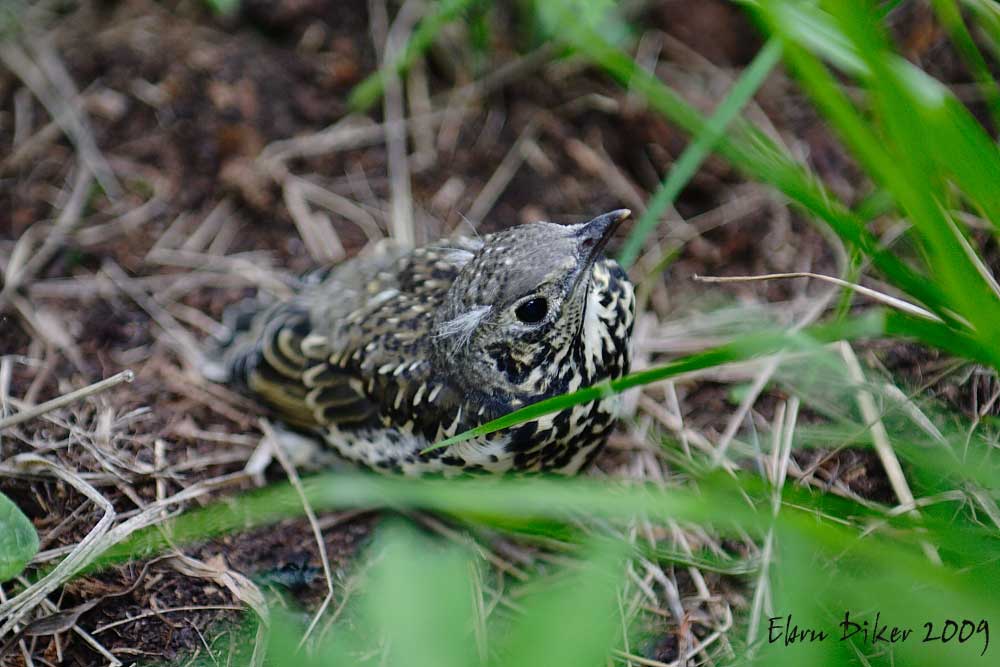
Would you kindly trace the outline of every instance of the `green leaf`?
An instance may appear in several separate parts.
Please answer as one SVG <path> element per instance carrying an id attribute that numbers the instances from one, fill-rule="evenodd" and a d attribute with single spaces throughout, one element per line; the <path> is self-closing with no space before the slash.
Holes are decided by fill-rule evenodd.
<path id="1" fill-rule="evenodd" d="M 618 43 L 626 37 L 629 31 L 628 27 L 617 14 L 615 0 L 537 0 L 534 4 L 541 26 L 549 37 L 558 38 L 566 29 L 568 15 L 574 26 L 583 26 L 599 34 L 610 43 Z"/>
<path id="2" fill-rule="evenodd" d="M 0 492 L 0 582 L 6 581 L 21 573 L 27 564 L 38 552 L 39 542 L 37 534 L 32 523 L 16 505 L 7 496 Z"/>

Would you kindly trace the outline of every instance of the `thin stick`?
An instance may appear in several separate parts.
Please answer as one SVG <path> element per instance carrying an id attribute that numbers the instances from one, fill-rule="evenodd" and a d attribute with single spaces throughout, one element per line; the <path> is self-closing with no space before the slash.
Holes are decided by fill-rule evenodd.
<path id="1" fill-rule="evenodd" d="M 602 179 L 611 193 L 636 211 L 640 216 L 646 212 L 646 197 L 630 180 L 618 165 L 605 153 L 576 138 L 569 138 L 565 143 L 566 153 L 585 171 Z M 664 217 L 669 217 L 676 220 L 682 218 L 672 206 L 668 204 Z"/>
<path id="2" fill-rule="evenodd" d="M 321 212 L 313 212 L 307 202 L 305 194 L 300 184 L 302 179 L 286 178 L 283 185 L 283 195 L 286 206 L 312 259 L 319 263 L 330 263 L 344 258 L 345 252 L 342 244 L 328 216 Z"/>
<path id="3" fill-rule="evenodd" d="M 387 147 L 391 197 L 391 210 L 390 227 L 393 237 L 406 247 L 412 247 L 415 242 L 415 232 L 413 220 L 413 207 L 405 126 L 401 122 L 405 117 L 404 102 L 402 84 L 397 73 L 389 71 L 384 78 L 383 109 L 387 122 L 385 139 Z M 408 35 L 419 16 L 413 10 L 415 5 L 408 3 L 399 11 L 392 27 L 388 27 L 387 9 L 384 0 L 372 0 L 369 4 L 373 37 L 377 47 L 381 46 L 384 50 L 383 64 L 395 61 L 401 45 L 408 41 Z"/>
<path id="4" fill-rule="evenodd" d="M 769 599 L 768 591 L 770 584 L 768 573 L 773 560 L 774 538 L 774 527 L 772 524 L 767 531 L 761 555 L 761 564 L 754 592 L 747 632 L 747 643 L 752 646 L 757 636 L 765 606 Z M 772 520 L 776 520 L 780 507 L 781 488 L 777 479 L 781 476 L 780 468 L 783 457 L 783 433 L 785 421 L 786 403 L 782 402 L 777 406 L 772 433 L 771 459 L 769 469 L 772 486 Z"/>
<path id="5" fill-rule="evenodd" d="M 349 199 L 305 178 L 288 173 L 283 180 L 295 182 L 300 188 L 303 196 L 309 201 L 330 211 L 352 222 L 362 230 L 371 242 L 381 240 L 384 236 L 374 216 L 362 206 L 353 202 Z"/>
<path id="6" fill-rule="evenodd" d="M 415 120 L 412 134 L 416 156 L 420 157 L 415 162 L 418 169 L 432 165 L 437 157 L 435 134 L 433 124 L 427 120 L 427 116 L 433 109 L 429 92 L 429 86 L 426 66 L 422 58 L 417 58 L 408 72 L 406 90 L 408 103 L 411 113 Z"/>
<path id="7" fill-rule="evenodd" d="M 784 353 L 778 353 L 765 362 L 765 366 L 757 376 L 750 390 L 731 419 L 718 443 L 716 453 L 713 458 L 712 466 L 717 467 L 724 457 L 731 441 L 736 434 L 740 425 L 770 379 L 777 370 L 781 363 L 787 359 Z M 808 312 L 791 326 L 791 331 L 796 332 L 801 330 L 816 320 L 825 309 L 837 290 L 830 290 L 812 303 Z"/>
<path id="8" fill-rule="evenodd" d="M 294 465 L 290 462 L 269 422 L 264 419 L 260 419 L 259 424 L 274 453 L 299 497 L 302 506 L 313 533 L 322 565 L 327 586 L 327 594 L 319 608 L 313 617 L 298 645 L 300 649 L 308 639 L 334 597 L 335 592 L 331 567 L 322 533 L 316 516 L 308 499 Z"/>
<path id="9" fill-rule="evenodd" d="M 103 273 L 142 308 L 163 330 L 166 335 L 165 341 L 191 366 L 196 368 L 203 367 L 204 361 L 204 356 L 193 336 L 177 322 L 175 318 L 169 313 L 151 296 L 133 284 L 131 279 L 114 261 L 109 259 L 102 266 Z"/>
<path id="10" fill-rule="evenodd" d="M 30 281 L 57 253 L 80 221 L 92 180 L 91 172 L 81 167 L 77 172 L 67 201 L 40 248 L 15 272 L 12 265 L 8 266 L 7 282 L 0 292 L 0 310 L 18 287 Z"/>
<path id="11" fill-rule="evenodd" d="M 75 472 L 34 454 L 20 454 L 13 459 L 25 467 L 48 467 L 53 474 L 76 489 L 103 510 L 103 515 L 83 539 L 75 545 L 71 553 L 46 575 L 20 592 L 17 596 L 0 605 L 0 637 L 11 631 L 19 623 L 54 590 L 67 581 L 80 569 L 91 562 L 102 549 L 102 540 L 110 532 L 117 515 L 112 503 Z"/>
<path id="12" fill-rule="evenodd" d="M 873 299 L 907 313 L 935 321 L 941 321 L 937 315 L 914 304 L 861 285 L 830 276 L 808 272 L 793 272 L 789 273 L 768 274 L 756 276 L 738 276 L 728 277 L 706 276 L 694 276 L 695 281 L 710 283 L 749 282 L 779 279 L 802 278 L 813 278 L 847 288 L 852 289 Z"/>
<path id="13" fill-rule="evenodd" d="M 856 401 L 864 421 L 869 426 L 875 449 L 882 464 L 894 493 L 902 505 L 914 506 L 915 500 L 891 443 L 880 413 L 870 392 L 864 389 L 866 379 L 859 362 L 851 346 L 845 341 L 841 341 L 840 346 L 841 355 L 844 360 L 848 376 L 858 387 L 856 394 Z M 935 547 L 929 541 L 921 540 L 921 546 L 928 559 L 936 565 L 941 565 L 942 561 Z M 919 518 L 919 513 L 915 508 L 911 514 L 914 518 Z"/>
<path id="14" fill-rule="evenodd" d="M 417 512 L 403 512 L 408 516 L 423 524 L 432 530 L 457 543 L 474 549 L 486 560 L 499 570 L 521 582 L 529 581 L 529 575 L 518 567 L 499 556 L 490 549 L 476 541 L 473 537 L 455 530 L 436 518 L 428 514 Z"/>
<path id="15" fill-rule="evenodd" d="M 449 113 L 457 113 L 457 110 L 438 110 L 428 115 L 426 119 L 413 117 L 388 120 L 384 123 L 376 124 L 367 119 L 362 120 L 354 116 L 348 116 L 327 128 L 315 133 L 273 142 L 264 149 L 258 159 L 276 179 L 280 179 L 285 163 L 297 158 L 313 157 L 339 151 L 343 152 L 383 143 L 387 134 L 400 131 L 405 135 L 409 128 L 417 122 L 426 122 L 430 124 L 441 123 Z M 467 107 L 462 107 L 461 112 L 466 113 Z"/>
<path id="16" fill-rule="evenodd" d="M 117 199 L 123 192 L 111 168 L 98 148 L 84 111 L 75 107 L 73 101 L 79 95 L 64 67 L 48 45 L 36 46 L 36 63 L 20 45 L 10 40 L 0 45 L 0 61 L 19 77 L 46 109 L 51 117 L 76 147 L 82 160 L 110 199 Z"/>
<path id="17" fill-rule="evenodd" d="M 98 627 L 91 633 L 96 635 L 113 628 L 146 618 L 167 613 L 206 611 L 244 611 L 243 607 L 235 605 L 192 605 L 190 606 L 185 606 L 145 611 L 133 616 L 117 620 Z"/>
<path id="18" fill-rule="evenodd" d="M 82 388 L 68 393 L 4 418 L 0 420 L 0 430 L 24 422 L 65 406 L 79 400 L 104 391 L 122 383 L 129 383 L 134 380 L 134 371 L 127 369 L 115 375 Z"/>
<path id="19" fill-rule="evenodd" d="M 482 189 L 469 209 L 468 217 L 476 227 L 489 212 L 518 171 L 524 159 L 523 149 L 526 142 L 534 139 L 538 132 L 538 124 L 536 119 L 531 119 Z"/>

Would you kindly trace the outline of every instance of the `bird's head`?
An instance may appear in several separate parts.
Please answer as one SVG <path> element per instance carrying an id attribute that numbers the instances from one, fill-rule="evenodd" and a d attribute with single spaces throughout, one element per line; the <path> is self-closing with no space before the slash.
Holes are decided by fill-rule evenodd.
<path id="1" fill-rule="evenodd" d="M 439 362 L 465 389 L 529 401 L 545 395 L 567 361 L 567 353 L 582 334 L 589 295 L 593 289 L 606 289 L 609 284 L 593 281 L 595 263 L 603 258 L 603 249 L 619 223 L 630 215 L 628 210 L 617 210 L 581 224 L 567 226 L 544 222 L 525 224 L 483 237 L 482 247 L 467 261 L 453 283 L 433 325 L 434 346 Z"/>

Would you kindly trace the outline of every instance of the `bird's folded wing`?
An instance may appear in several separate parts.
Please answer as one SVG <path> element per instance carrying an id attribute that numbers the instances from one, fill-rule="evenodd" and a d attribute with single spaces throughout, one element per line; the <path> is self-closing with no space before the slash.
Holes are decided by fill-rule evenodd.
<path id="1" fill-rule="evenodd" d="M 308 313 L 299 308 L 285 307 L 271 312 L 254 344 L 241 354 L 246 387 L 260 400 L 274 409 L 286 422 L 305 428 L 335 424 L 360 424 L 373 417 L 378 408 L 365 394 L 361 380 L 351 369 L 331 364 L 327 339 L 313 333 Z"/>

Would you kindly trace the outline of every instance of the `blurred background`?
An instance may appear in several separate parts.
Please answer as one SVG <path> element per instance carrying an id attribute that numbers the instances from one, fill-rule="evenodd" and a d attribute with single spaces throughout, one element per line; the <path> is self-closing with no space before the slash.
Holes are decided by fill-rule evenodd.
<path id="1" fill-rule="evenodd" d="M 983 619 L 1000 623 L 993 594 L 997 524 L 995 459 L 997 267 L 997 57 L 1000 17 L 993 2 L 932 1 L 815 3 L 654 0 L 180 0 L 7 1 L 0 9 L 0 413 L 9 415 L 130 369 L 135 377 L 0 432 L 0 489 L 26 516 L 40 541 L 0 591 L 0 664 L 259 664 L 303 647 L 318 663 L 567 665 L 786 664 L 941 664 L 940 660 L 981 659 Z M 626 265 L 639 293 L 633 370 L 694 359 L 624 394 L 622 424 L 580 490 L 583 505 L 566 508 L 548 487 L 402 486 L 389 480 L 324 482 L 333 499 L 294 491 L 303 462 L 281 459 L 259 407 L 200 377 L 202 341 L 220 331 L 224 308 L 259 291 L 282 297 L 299 271 L 350 257 L 385 236 L 418 245 L 451 235 L 477 235 L 540 219 L 571 224 L 623 206 L 634 212 L 608 250 Z M 883 604 L 912 626 L 968 616 L 976 630 L 963 642 L 879 646 L 856 639 L 792 646 L 768 641 L 768 618 L 791 615 L 836 634 L 845 608 L 872 615 Z M 173 515 L 291 479 L 279 497 L 299 515 L 262 528 L 232 529 L 275 519 L 262 504 L 172 526 Z M 630 489 L 643 482 L 666 495 L 616 505 L 595 489 Z M 70 556 L 80 558 L 30 603 L 18 597 Z M 809 335 L 799 348 L 773 355 L 800 330 Z M 403 515 L 367 509 L 395 497 Z M 727 343 L 728 357 L 705 355 Z"/>

